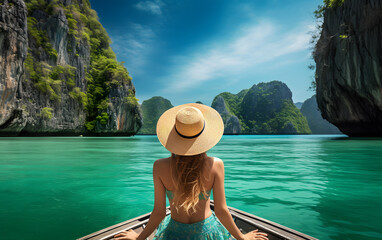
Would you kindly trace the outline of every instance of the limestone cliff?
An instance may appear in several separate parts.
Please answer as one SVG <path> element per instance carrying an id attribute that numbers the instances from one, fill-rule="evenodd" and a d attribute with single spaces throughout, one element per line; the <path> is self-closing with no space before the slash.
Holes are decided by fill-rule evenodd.
<path id="1" fill-rule="evenodd" d="M 27 23 L 26 25 L 27 15 L 26 6 L 22 0 L 10 0 L 8 1 L 0 1 L 0 132 L 7 133 L 19 132 L 25 125 L 26 120 L 23 116 L 23 112 L 20 104 L 22 96 L 21 85 L 21 79 L 23 75 L 23 64 L 27 51 Z"/>
<path id="2" fill-rule="evenodd" d="M 0 76 L 0 109 L 0 128 L 3 134 L 40 135 L 76 135 L 80 134 L 97 135 L 131 135 L 136 133 L 142 125 L 142 118 L 131 77 L 123 65 L 117 62 L 115 55 L 110 46 L 110 40 L 105 30 L 99 22 L 96 12 L 92 10 L 88 0 L 52 0 L 28 1 L 4 0 L 0 6 L 2 10 L 0 14 L 0 53 L 3 59 L 7 56 L 7 60 L 0 63 L 5 71 Z"/>
<path id="3" fill-rule="evenodd" d="M 316 97 L 315 95 L 303 102 L 300 110 L 301 112 L 306 118 L 308 122 L 309 127 L 311 130 L 313 134 L 342 134 L 337 127 L 322 118 L 320 110 L 319 111 L 317 104 Z"/>
<path id="4" fill-rule="evenodd" d="M 324 6 L 322 31 L 315 50 L 317 97 L 317 101 L 323 117 L 335 125 L 344 133 L 351 136 L 382 136 L 382 0 L 345 0 L 343 1 L 328 1 L 327 6 Z"/>
<path id="5" fill-rule="evenodd" d="M 223 120 L 224 124 L 224 134 L 240 134 L 241 132 L 241 126 L 240 121 L 237 116 L 236 116 L 228 110 L 224 97 L 222 95 L 224 94 L 218 94 L 220 95 L 216 96 L 211 105 L 211 107 L 215 109 L 221 116 Z M 226 95 L 231 93 L 225 93 Z"/>
<path id="6" fill-rule="evenodd" d="M 291 91 L 286 84 L 280 81 L 271 81 L 271 82 L 255 84 L 248 91 L 244 97 L 240 106 L 241 110 L 241 116 L 246 127 L 246 131 L 249 133 L 262 134 L 306 134 L 311 132 L 308 126 L 306 118 L 301 114 L 297 107 L 293 104 Z"/>

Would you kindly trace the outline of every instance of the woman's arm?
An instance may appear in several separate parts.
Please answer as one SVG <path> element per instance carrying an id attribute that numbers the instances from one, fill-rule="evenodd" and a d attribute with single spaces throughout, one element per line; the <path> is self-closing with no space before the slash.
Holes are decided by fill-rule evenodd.
<path id="1" fill-rule="evenodd" d="M 213 188 L 214 206 L 214 210 L 216 215 L 220 221 L 224 226 L 236 239 L 240 240 L 245 239 L 243 235 L 234 222 L 232 217 L 227 207 L 226 203 L 224 185 L 224 165 L 222 160 L 215 158 L 216 169 L 215 180 L 214 178 Z"/>
<path id="2" fill-rule="evenodd" d="M 154 190 L 155 200 L 154 204 L 154 208 L 147 224 L 143 231 L 139 235 L 133 231 L 122 232 L 114 236 L 114 239 L 119 240 L 131 239 L 144 240 L 155 230 L 166 215 L 166 201 L 165 188 L 159 176 L 160 166 L 159 160 L 154 162 L 153 168 Z"/>
<path id="3" fill-rule="evenodd" d="M 226 203 L 224 185 L 224 165 L 222 160 L 215 158 L 215 164 L 217 164 L 215 177 L 213 185 L 214 209 L 216 215 L 220 221 L 229 232 L 238 240 L 254 239 L 258 239 L 267 240 L 267 234 L 258 232 L 257 230 L 252 231 L 244 235 L 237 227 L 233 220 L 233 219 L 229 211 Z"/>

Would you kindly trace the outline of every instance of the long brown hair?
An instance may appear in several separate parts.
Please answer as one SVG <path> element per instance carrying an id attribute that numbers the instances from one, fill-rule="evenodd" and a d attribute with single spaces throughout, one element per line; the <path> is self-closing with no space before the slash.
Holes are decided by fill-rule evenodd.
<path id="1" fill-rule="evenodd" d="M 178 212 L 179 208 L 183 208 L 188 215 L 190 215 L 196 212 L 196 206 L 199 201 L 199 194 L 202 193 L 206 199 L 207 197 L 206 188 L 204 185 L 202 180 L 203 176 L 203 168 L 206 161 L 207 157 L 206 153 L 202 153 L 197 155 L 188 156 L 176 155 L 172 153 L 171 160 L 171 165 L 174 166 L 173 168 L 172 174 L 175 186 L 175 189 L 173 197 L 173 203 Z"/>

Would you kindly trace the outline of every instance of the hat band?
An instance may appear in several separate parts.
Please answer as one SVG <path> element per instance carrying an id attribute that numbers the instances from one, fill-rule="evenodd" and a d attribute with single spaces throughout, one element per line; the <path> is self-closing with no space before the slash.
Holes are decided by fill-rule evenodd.
<path id="1" fill-rule="evenodd" d="M 176 124 L 175 126 L 175 130 L 177 133 L 179 135 L 184 138 L 190 139 L 198 137 L 204 130 L 205 128 L 205 120 L 204 123 L 202 130 L 197 134 L 192 136 L 181 135 L 183 134 L 179 133 L 176 127 Z"/>

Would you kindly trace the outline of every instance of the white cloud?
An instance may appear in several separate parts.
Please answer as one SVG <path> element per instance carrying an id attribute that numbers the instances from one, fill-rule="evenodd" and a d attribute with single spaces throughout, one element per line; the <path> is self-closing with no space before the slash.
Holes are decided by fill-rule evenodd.
<path id="1" fill-rule="evenodd" d="M 151 12 L 152 14 L 161 15 L 162 13 L 161 7 L 163 6 L 163 2 L 159 0 L 154 0 L 156 1 L 142 1 L 138 2 L 135 6 L 136 8 L 141 10 Z"/>
<path id="2" fill-rule="evenodd" d="M 117 54 L 117 56 L 123 56 L 127 57 L 126 64 L 127 69 L 132 73 L 136 73 L 140 71 L 142 66 L 145 64 L 148 53 L 150 53 L 153 43 L 156 37 L 152 29 L 146 26 L 140 24 L 130 23 L 129 29 L 130 30 L 123 34 L 119 33 L 112 37 L 113 44 L 112 45 L 113 49 Z"/>
<path id="3" fill-rule="evenodd" d="M 233 33 L 233 38 L 227 41 L 215 42 L 195 50 L 194 53 L 186 57 L 177 57 L 177 61 L 182 63 L 176 65 L 173 69 L 171 74 L 164 81 L 168 83 L 168 87 L 164 88 L 164 93 L 173 92 L 175 91 L 180 92 L 193 87 L 199 87 L 204 82 L 219 79 L 224 79 L 228 80 L 243 72 L 250 71 L 263 64 L 285 56 L 308 49 L 310 37 L 309 33 L 309 26 L 286 30 L 269 21 L 263 20 L 251 26 L 242 28 Z"/>

